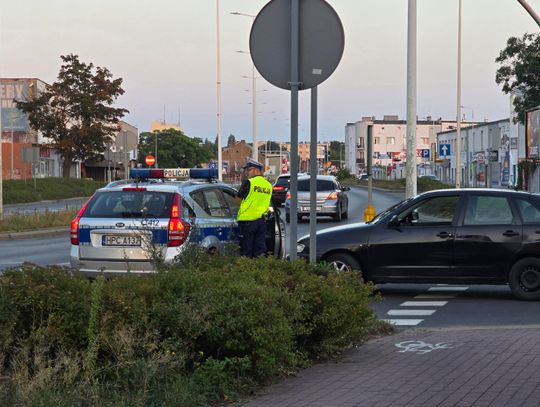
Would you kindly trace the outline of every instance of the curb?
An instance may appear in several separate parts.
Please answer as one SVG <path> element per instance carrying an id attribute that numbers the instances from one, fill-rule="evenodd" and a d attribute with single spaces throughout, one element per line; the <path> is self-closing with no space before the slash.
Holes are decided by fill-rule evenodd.
<path id="1" fill-rule="evenodd" d="M 88 199 L 91 197 L 74 197 L 70 198 L 61 199 L 53 200 L 46 200 L 30 202 L 26 202 L 9 204 L 4 204 L 3 207 L 5 208 L 23 206 L 31 206 L 39 204 L 56 203 L 73 201 L 76 200 Z"/>
<path id="2" fill-rule="evenodd" d="M 0 233 L 0 241 L 7 240 L 11 240 L 28 239 L 44 237 L 65 235 L 67 239 L 69 232 L 69 227 L 65 227 L 63 228 L 50 228 L 37 230 L 18 232 L 6 232 Z"/>

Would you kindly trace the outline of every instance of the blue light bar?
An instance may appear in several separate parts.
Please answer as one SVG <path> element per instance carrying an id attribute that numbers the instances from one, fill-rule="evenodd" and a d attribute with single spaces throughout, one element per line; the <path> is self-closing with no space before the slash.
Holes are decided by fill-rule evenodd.
<path id="1" fill-rule="evenodd" d="M 218 170 L 215 168 L 194 168 L 190 169 L 190 178 L 195 179 L 213 179 L 218 178 Z"/>
<path id="2" fill-rule="evenodd" d="M 164 178 L 164 170 L 162 169 L 140 168 L 131 168 L 129 174 L 131 179 L 157 179 Z"/>

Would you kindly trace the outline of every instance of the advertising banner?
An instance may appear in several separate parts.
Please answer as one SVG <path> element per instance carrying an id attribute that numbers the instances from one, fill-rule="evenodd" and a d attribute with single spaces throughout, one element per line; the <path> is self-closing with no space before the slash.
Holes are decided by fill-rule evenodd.
<path id="1" fill-rule="evenodd" d="M 540 158 L 539 150 L 540 142 L 540 108 L 536 108 L 525 112 L 525 123 L 526 127 L 525 131 L 526 135 L 526 157 L 529 159 L 536 159 Z"/>
<path id="2" fill-rule="evenodd" d="M 18 80 L 13 82 L 5 81 L 0 82 L 0 96 L 2 128 L 3 132 L 26 132 L 28 129 L 28 123 L 26 114 L 17 109 L 14 100 L 28 100 L 30 82 Z"/>

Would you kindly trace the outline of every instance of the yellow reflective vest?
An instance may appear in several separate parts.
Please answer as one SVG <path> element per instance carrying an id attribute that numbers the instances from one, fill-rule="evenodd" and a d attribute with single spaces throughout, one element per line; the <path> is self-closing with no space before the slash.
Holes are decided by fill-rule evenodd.
<path id="1" fill-rule="evenodd" d="M 238 214 L 238 221 L 251 221 L 259 219 L 268 211 L 270 204 L 272 193 L 272 185 L 265 179 L 261 176 L 257 176 L 249 179 L 250 183 L 250 188 L 249 193 L 245 199 L 241 202 Z"/>

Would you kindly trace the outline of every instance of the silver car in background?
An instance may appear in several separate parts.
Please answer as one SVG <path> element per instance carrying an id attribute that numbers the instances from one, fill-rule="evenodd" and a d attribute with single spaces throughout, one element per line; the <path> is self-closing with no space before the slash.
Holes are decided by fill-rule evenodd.
<path id="1" fill-rule="evenodd" d="M 341 185 L 335 176 L 317 175 L 316 212 L 318 216 L 331 216 L 336 222 L 348 218 L 348 196 L 346 192 L 350 190 L 350 187 Z M 310 176 L 302 176 L 298 178 L 298 219 L 299 221 L 305 216 L 309 216 L 312 209 L 310 205 Z M 289 192 L 285 202 L 286 222 L 290 222 L 291 196 Z"/>

